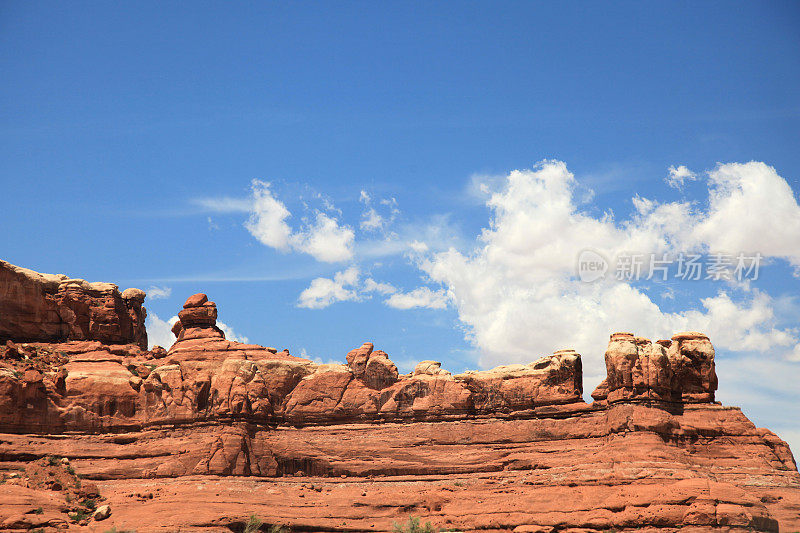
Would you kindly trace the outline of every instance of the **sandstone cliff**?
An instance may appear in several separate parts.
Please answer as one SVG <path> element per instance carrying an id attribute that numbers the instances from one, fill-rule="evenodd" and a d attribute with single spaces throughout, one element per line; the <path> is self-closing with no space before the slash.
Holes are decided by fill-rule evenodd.
<path id="1" fill-rule="evenodd" d="M 713 345 L 702 333 L 682 333 L 656 343 L 629 333 L 612 334 L 606 353 L 607 380 L 592 393 L 593 404 L 583 402 L 581 355 L 566 349 L 523 364 L 453 375 L 435 361 L 422 361 L 411 374 L 400 374 L 388 355 L 367 342 L 347 353 L 344 364 L 321 365 L 272 348 L 229 341 L 216 325 L 217 307 L 203 293 L 189 297 L 179 314 L 174 345 L 149 351 L 143 348 L 143 294 L 125 297 L 113 286 L 97 301 L 98 289 L 38 275 L 2 263 L 1 302 L 14 313 L 0 315 L 0 328 L 8 342 L 0 351 L 0 467 L 4 470 L 0 494 L 0 528 L 126 528 L 147 531 L 237 531 L 253 512 L 269 523 L 309 531 L 386 531 L 409 516 L 419 516 L 444 529 L 503 531 L 597 531 L 647 528 L 661 530 L 800 530 L 800 476 L 789 447 L 769 430 L 757 428 L 736 408 L 713 402 L 717 383 Z M 60 457 L 85 480 L 93 480 L 113 512 L 102 525 L 90 519 L 71 520 L 66 513 L 78 505 L 65 499 L 74 484 L 42 485 L 30 469 L 47 458 Z M 82 322 L 66 313 L 63 294 L 87 304 L 90 324 L 95 309 L 116 309 L 116 294 L 122 303 L 116 322 L 103 315 L 106 325 L 138 317 L 130 337 L 110 335 L 111 328 L 73 326 Z M 22 468 L 25 473 L 11 479 L 9 472 Z"/>
<path id="2" fill-rule="evenodd" d="M 109 283 L 89 283 L 81 279 L 72 279 L 65 275 L 41 274 L 31 270 L 15 266 L 0 259 L 0 341 L 11 339 L 22 342 L 56 342 L 70 340 L 95 340 L 111 344 L 135 344 L 146 350 L 147 339 L 144 321 L 147 312 L 142 306 L 146 294 L 138 289 L 129 289 L 121 293 L 116 285 Z"/>

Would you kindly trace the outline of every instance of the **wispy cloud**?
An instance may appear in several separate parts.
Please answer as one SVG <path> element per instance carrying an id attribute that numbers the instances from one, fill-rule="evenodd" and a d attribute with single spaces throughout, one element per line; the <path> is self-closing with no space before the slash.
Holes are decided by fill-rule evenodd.
<path id="1" fill-rule="evenodd" d="M 151 286 L 145 291 L 148 298 L 153 300 L 160 299 L 165 299 L 170 297 L 172 292 L 171 287 L 163 286 Z"/>
<path id="2" fill-rule="evenodd" d="M 378 232 L 383 233 L 385 237 L 389 236 L 388 231 L 400 214 L 397 200 L 393 197 L 380 199 L 373 204 L 373 197 L 366 190 L 360 190 L 359 202 L 364 204 L 364 210 L 361 215 L 361 221 L 359 227 L 364 231 L 370 233 Z"/>
<path id="3" fill-rule="evenodd" d="M 686 181 L 692 181 L 697 180 L 697 176 L 684 165 L 677 166 L 679 167 L 670 166 L 668 170 L 669 174 L 665 179 L 665 181 L 670 187 L 681 190 Z"/>
<path id="4" fill-rule="evenodd" d="M 254 203 L 253 198 L 217 197 L 207 197 L 203 198 L 193 198 L 188 201 L 192 205 L 201 208 L 204 212 L 219 213 L 248 213 L 253 209 Z"/>
<path id="5" fill-rule="evenodd" d="M 415 308 L 444 309 L 448 306 L 449 298 L 445 290 L 432 290 L 427 287 L 420 287 L 406 293 L 398 292 L 391 295 L 385 302 L 389 307 L 404 310 Z"/>
<path id="6" fill-rule="evenodd" d="M 376 294 L 385 297 L 384 302 L 387 306 L 397 309 L 404 310 L 416 308 L 443 309 L 447 307 L 450 300 L 445 290 L 433 290 L 428 287 L 419 287 L 407 292 L 401 290 L 389 283 L 375 281 L 372 277 L 361 280 L 361 272 L 358 267 L 354 266 L 344 271 L 338 272 L 331 278 L 320 277 L 313 280 L 307 289 L 302 292 L 298 301 L 298 307 L 313 309 L 323 309 L 337 302 L 346 301 L 360 301 L 371 299 Z"/>
<path id="7" fill-rule="evenodd" d="M 303 264 L 282 265 L 278 266 L 272 265 L 268 274 L 264 274 L 265 270 L 264 266 L 256 265 L 249 265 L 243 268 L 238 266 L 227 271 L 188 273 L 182 275 L 157 277 L 123 280 L 123 284 L 134 285 L 144 285 L 148 284 L 155 285 L 189 283 L 219 283 L 254 282 L 278 282 L 305 279 L 319 275 L 329 271 L 329 267 L 319 264 L 307 262 Z"/>

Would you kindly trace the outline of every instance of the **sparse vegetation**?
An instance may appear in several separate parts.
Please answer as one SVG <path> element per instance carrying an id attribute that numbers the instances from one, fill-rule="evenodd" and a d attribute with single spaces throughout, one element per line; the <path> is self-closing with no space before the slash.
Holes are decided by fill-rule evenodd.
<path id="1" fill-rule="evenodd" d="M 68 466 L 67 469 L 68 474 L 73 475 L 73 477 L 76 473 L 73 467 L 72 466 Z"/>
<path id="2" fill-rule="evenodd" d="M 57 456 L 49 456 L 47 459 L 49 465 L 52 466 L 57 466 L 61 464 L 61 458 Z"/>
<path id="3" fill-rule="evenodd" d="M 252 514 L 244 526 L 243 533 L 257 533 L 265 530 L 268 533 L 291 533 L 290 528 L 284 525 L 279 524 L 267 525 L 256 515 Z"/>
<path id="4" fill-rule="evenodd" d="M 86 498 L 81 503 L 83 506 L 93 511 L 97 508 L 97 503 L 94 499 Z"/>
<path id="5" fill-rule="evenodd" d="M 74 522 L 79 522 L 87 518 L 91 515 L 91 512 L 84 509 L 79 509 L 74 512 L 68 514 L 69 518 Z"/>
<path id="6" fill-rule="evenodd" d="M 410 517 L 405 525 L 398 524 L 397 522 L 393 523 L 393 531 L 396 533 L 437 533 L 437 530 L 428 521 L 422 526 L 418 517 Z"/>
<path id="7" fill-rule="evenodd" d="M 244 533 L 255 533 L 259 531 L 263 522 L 253 513 L 249 518 L 249 519 L 244 529 Z"/>
<path id="8" fill-rule="evenodd" d="M 34 514 L 43 514 L 44 512 L 43 507 L 38 507 L 31 512 Z"/>

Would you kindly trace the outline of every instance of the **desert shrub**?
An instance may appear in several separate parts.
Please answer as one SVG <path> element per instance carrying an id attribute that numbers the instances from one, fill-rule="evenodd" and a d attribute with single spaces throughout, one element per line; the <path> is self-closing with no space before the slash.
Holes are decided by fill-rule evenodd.
<path id="1" fill-rule="evenodd" d="M 73 467 L 72 466 L 68 466 L 67 469 L 68 474 L 75 476 L 75 471 Z"/>
<path id="2" fill-rule="evenodd" d="M 81 503 L 83 506 L 93 511 L 97 508 L 97 503 L 94 499 L 86 498 Z"/>
<path id="3" fill-rule="evenodd" d="M 90 516 L 90 512 L 84 509 L 78 509 L 77 511 L 68 514 L 69 518 L 74 522 L 79 522 Z"/>
<path id="4" fill-rule="evenodd" d="M 246 524 L 244 529 L 244 533 L 255 533 L 259 531 L 263 522 L 253 513 L 249 518 L 248 522 Z"/>
<path id="5" fill-rule="evenodd" d="M 34 514 L 43 514 L 44 512 L 43 507 L 38 507 L 31 512 Z"/>
<path id="6" fill-rule="evenodd" d="M 244 533 L 256 533 L 257 531 L 261 531 L 261 527 L 265 523 L 257 516 L 252 513 L 244 526 Z M 271 529 L 277 526 L 270 526 L 268 530 L 271 533 L 275 533 L 282 532 L 285 530 L 275 530 Z"/>
<path id="7" fill-rule="evenodd" d="M 61 464 L 61 460 L 59 457 L 55 456 L 49 456 L 47 459 L 49 465 L 52 466 L 57 466 Z"/>
<path id="8" fill-rule="evenodd" d="M 428 521 L 422 526 L 418 517 L 410 517 L 405 525 L 398 524 L 397 522 L 393 523 L 393 531 L 396 533 L 437 533 L 437 530 Z"/>

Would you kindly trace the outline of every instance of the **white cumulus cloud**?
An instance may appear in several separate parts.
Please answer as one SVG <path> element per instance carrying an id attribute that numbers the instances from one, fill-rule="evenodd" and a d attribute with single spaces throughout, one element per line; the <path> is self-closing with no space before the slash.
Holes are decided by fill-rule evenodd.
<path id="1" fill-rule="evenodd" d="M 688 202 L 660 203 L 642 198 L 633 198 L 636 213 L 628 221 L 616 222 L 610 214 L 596 217 L 581 211 L 574 196 L 575 180 L 562 161 L 545 161 L 532 170 L 511 172 L 500 189 L 491 194 L 487 202 L 492 215 L 470 251 L 450 250 L 423 255 L 417 264 L 434 281 L 443 285 L 467 328 L 467 338 L 480 350 L 484 367 L 511 362 L 526 362 L 559 348 L 573 348 L 585 355 L 587 374 L 604 374 L 602 354 L 610 332 L 629 331 L 659 339 L 679 330 L 697 329 L 706 331 L 718 347 L 734 350 L 782 350 L 785 354 L 800 342 L 797 331 L 777 327 L 770 295 L 752 290 L 736 298 L 726 292 L 699 301 L 702 308 L 681 313 L 664 313 L 643 290 L 608 277 L 595 283 L 582 283 L 574 277 L 576 260 L 582 249 L 597 249 L 609 258 L 624 252 L 651 253 L 675 253 L 691 248 L 706 250 L 721 243 L 699 229 L 711 219 L 713 226 L 735 214 L 727 209 L 729 202 L 743 202 L 751 207 L 750 217 L 766 216 L 775 204 L 793 218 L 796 205 L 789 187 L 766 166 L 721 166 L 712 175 L 711 203 L 708 212 L 694 210 Z M 731 181 L 739 184 L 753 180 L 766 186 L 784 198 L 757 207 L 742 189 L 725 185 Z M 771 228 L 790 242 L 798 243 L 791 220 L 784 228 Z M 778 238 L 765 244 L 771 253 L 790 253 Z M 736 227 L 744 217 L 738 213 L 728 222 Z M 745 246 L 748 242 L 731 239 L 730 245 Z M 726 233 L 721 230 L 716 239 L 725 238 Z"/>
<path id="2" fill-rule="evenodd" d="M 734 254 L 748 252 L 759 252 L 767 256 L 783 258 L 796 267 L 800 267 L 800 207 L 789 184 L 772 167 L 760 162 L 751 162 L 743 164 L 735 163 L 721 165 L 709 173 L 709 211 L 693 231 L 693 237 L 698 241 L 706 244 L 710 250 Z"/>
<path id="3" fill-rule="evenodd" d="M 358 267 L 351 267 L 346 270 L 336 273 L 333 279 L 320 277 L 313 280 L 308 288 L 307 288 L 300 294 L 298 302 L 298 307 L 313 309 L 319 309 L 327 307 L 332 304 L 339 301 L 358 300 L 359 296 L 357 287 L 360 273 Z"/>
<path id="4" fill-rule="evenodd" d="M 337 220 L 319 211 L 316 216 L 316 225 L 305 227 L 304 231 L 292 235 L 290 241 L 293 248 L 310 255 L 319 261 L 326 262 L 339 262 L 348 260 L 353 257 L 353 245 L 355 236 L 353 230 L 347 226 L 340 226 Z"/>
<path id="5" fill-rule="evenodd" d="M 338 220 L 322 212 L 317 212 L 314 224 L 307 225 L 295 233 L 286 220 L 292 216 L 285 204 L 275 197 L 270 189 L 270 183 L 253 179 L 252 186 L 253 201 L 249 219 L 245 223 L 245 227 L 260 243 L 283 252 L 293 250 L 310 255 L 321 262 L 337 262 L 349 260 L 353 255 L 354 232 L 349 226 L 339 224 Z"/>
<path id="6" fill-rule="evenodd" d="M 227 340 L 244 343 L 248 343 L 249 341 L 247 337 L 242 335 L 237 334 L 232 327 L 222 322 L 217 321 L 216 326 L 223 331 Z"/>
<path id="7" fill-rule="evenodd" d="M 176 339 L 171 330 L 172 326 L 178 321 L 178 316 L 174 316 L 166 321 L 159 318 L 157 314 L 151 311 L 146 318 L 146 328 L 148 336 L 148 348 L 151 349 L 156 345 L 169 349 Z"/>
<path id="8" fill-rule="evenodd" d="M 290 244 L 291 229 L 285 220 L 292 215 L 281 201 L 274 197 L 270 188 L 270 183 L 257 180 L 252 180 L 253 203 L 250 217 L 245 224 L 246 229 L 258 240 L 265 245 L 285 252 L 289 250 Z"/>
<path id="9" fill-rule="evenodd" d="M 151 349 L 156 345 L 169 349 L 176 340 L 174 335 L 171 330 L 174 324 L 179 320 L 179 316 L 173 316 L 164 322 L 157 314 L 149 311 L 146 321 L 146 327 L 148 335 L 148 348 Z M 217 326 L 224 332 L 226 339 L 238 342 L 248 343 L 248 338 L 236 333 L 233 328 L 222 322 L 217 321 Z"/>

